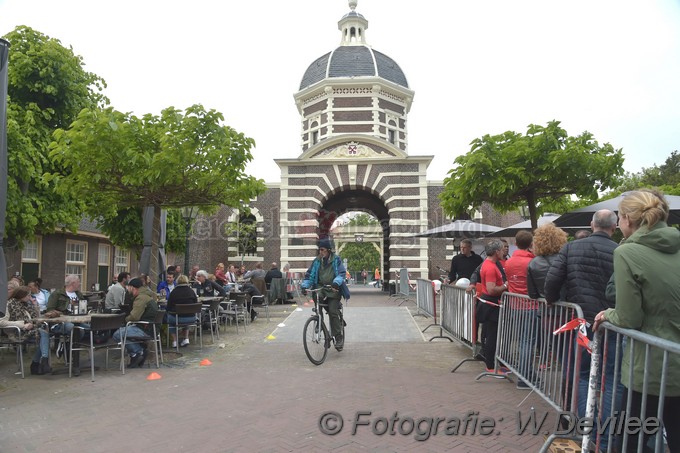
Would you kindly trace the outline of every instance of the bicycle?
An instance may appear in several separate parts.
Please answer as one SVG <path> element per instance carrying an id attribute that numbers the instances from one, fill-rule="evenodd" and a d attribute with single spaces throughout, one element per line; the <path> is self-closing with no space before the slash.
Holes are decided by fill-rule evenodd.
<path id="1" fill-rule="evenodd" d="M 331 288 L 328 284 L 326 286 L 314 289 L 308 289 L 307 291 L 312 293 L 312 298 L 314 302 L 313 313 L 306 321 L 303 330 L 303 341 L 305 352 L 309 360 L 315 365 L 321 365 L 325 360 L 332 341 L 335 345 L 335 339 L 330 334 L 324 320 L 323 311 L 324 306 L 327 312 L 328 304 L 323 304 L 318 301 L 318 292 L 322 289 L 327 289 Z M 342 304 L 340 304 L 340 319 L 342 327 L 342 332 L 343 340 L 345 337 L 345 325 L 343 313 Z"/>

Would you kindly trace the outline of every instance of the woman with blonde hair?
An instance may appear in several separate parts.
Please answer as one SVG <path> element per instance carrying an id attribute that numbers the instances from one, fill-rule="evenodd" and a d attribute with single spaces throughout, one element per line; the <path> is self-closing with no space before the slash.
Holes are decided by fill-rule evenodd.
<path id="1" fill-rule="evenodd" d="M 646 189 L 626 193 L 619 206 L 619 227 L 625 239 L 614 251 L 614 277 L 616 293 L 616 307 L 599 312 L 595 318 L 594 331 L 603 320 L 624 328 L 633 329 L 680 344 L 680 254 L 680 231 L 666 224 L 669 213 L 668 203 L 660 192 Z M 627 341 L 623 355 L 621 374 L 621 383 L 628 389 L 632 389 L 630 417 L 640 417 L 644 381 L 647 381 L 646 413 L 642 418 L 655 417 L 659 401 L 663 351 L 657 348 L 650 348 L 649 365 L 645 366 L 645 347 L 639 344 L 634 347 L 632 362 L 630 352 L 633 342 Z M 666 431 L 668 447 L 673 452 L 680 451 L 680 356 L 669 354 L 662 419 Z M 638 439 L 636 435 L 628 435 L 628 451 L 636 451 Z M 626 408 L 628 392 L 624 390 L 621 408 Z M 631 366 L 633 371 L 632 383 L 629 378 Z"/>

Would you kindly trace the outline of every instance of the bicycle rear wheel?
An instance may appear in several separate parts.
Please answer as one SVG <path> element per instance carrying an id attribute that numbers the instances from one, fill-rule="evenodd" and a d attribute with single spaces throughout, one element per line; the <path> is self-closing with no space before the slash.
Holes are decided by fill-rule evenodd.
<path id="1" fill-rule="evenodd" d="M 327 329 L 325 325 L 319 321 L 319 315 L 309 317 L 304 326 L 303 337 L 303 342 L 306 355 L 311 362 L 316 365 L 321 365 L 325 360 L 329 346 L 329 337 Z"/>

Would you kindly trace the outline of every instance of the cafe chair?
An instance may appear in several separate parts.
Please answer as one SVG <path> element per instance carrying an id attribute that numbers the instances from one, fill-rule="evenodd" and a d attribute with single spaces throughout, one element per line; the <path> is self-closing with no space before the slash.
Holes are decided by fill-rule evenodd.
<path id="1" fill-rule="evenodd" d="M 282 305 L 286 299 L 286 284 L 287 280 L 283 278 L 273 278 L 270 285 L 269 296 L 269 301 L 271 304 L 275 304 L 277 300 L 281 300 Z"/>
<path id="2" fill-rule="evenodd" d="M 90 360 L 91 376 L 92 383 L 95 381 L 95 375 L 94 354 L 97 349 L 106 349 L 106 369 L 108 369 L 108 349 L 121 350 L 121 361 L 124 368 L 125 352 L 119 343 L 116 343 L 109 339 L 105 342 L 99 344 L 95 343 L 95 333 L 99 331 L 112 330 L 116 330 L 124 325 L 126 315 L 122 313 L 120 314 L 92 314 L 90 324 L 79 325 L 75 324 L 70 334 L 69 355 L 72 359 L 74 351 L 88 351 Z M 69 360 L 69 377 L 71 377 L 73 372 L 73 359 Z M 73 334 L 78 331 L 82 331 L 83 335 L 80 340 Z"/>
<path id="3" fill-rule="evenodd" d="M 180 328 L 194 329 L 194 342 L 196 341 L 197 335 L 200 337 L 200 348 L 202 351 L 202 335 L 201 322 L 202 304 L 200 303 L 186 304 L 177 304 L 174 311 L 167 312 L 175 315 L 175 322 L 174 326 L 168 326 L 171 327 L 175 327 L 177 342 L 176 350 L 179 354 L 179 346 L 181 342 L 179 336 Z M 190 322 L 181 322 L 179 318 L 182 317 L 189 317 L 189 315 L 193 315 L 193 320 Z M 170 347 L 170 335 L 168 335 L 167 346 Z"/>
<path id="4" fill-rule="evenodd" d="M 215 335 L 217 335 L 218 340 L 220 339 L 219 324 L 219 320 L 221 303 L 223 299 L 221 297 L 210 301 L 202 307 L 207 311 L 208 317 L 208 322 L 210 327 L 211 335 L 211 339 L 214 344 L 215 341 Z"/>
<path id="5" fill-rule="evenodd" d="M 23 355 L 23 351 L 24 347 L 27 343 L 27 339 L 22 336 L 22 329 L 17 326 L 10 326 L 0 329 L 0 349 L 12 350 L 16 351 L 16 359 L 18 363 L 22 379 L 25 378 Z"/>
<path id="6" fill-rule="evenodd" d="M 156 368 L 160 368 L 160 364 L 164 363 L 163 358 L 161 334 L 161 327 L 165 319 L 166 311 L 158 309 L 154 322 L 146 321 L 128 321 L 126 327 L 134 325 L 137 326 L 149 334 L 143 337 L 128 336 L 126 331 L 122 338 L 121 348 L 125 351 L 125 346 L 130 343 L 141 343 L 148 344 L 149 342 L 153 342 L 156 361 Z M 124 375 L 125 373 L 125 362 L 122 362 L 122 369 Z"/>
<path id="7" fill-rule="evenodd" d="M 247 297 L 246 293 L 240 292 L 230 292 L 230 300 L 228 304 L 223 305 L 224 309 L 221 315 L 230 321 L 232 320 L 236 323 L 237 333 L 239 332 L 239 321 L 243 324 L 245 333 L 247 320 L 249 319 L 250 315 L 247 311 Z"/>
<path id="8" fill-rule="evenodd" d="M 267 317 L 268 323 L 270 319 L 269 314 L 269 305 L 268 292 L 266 288 L 266 284 L 263 278 L 252 278 L 252 284 L 257 288 L 261 295 L 251 297 L 251 306 L 256 305 L 264 309 Z"/>

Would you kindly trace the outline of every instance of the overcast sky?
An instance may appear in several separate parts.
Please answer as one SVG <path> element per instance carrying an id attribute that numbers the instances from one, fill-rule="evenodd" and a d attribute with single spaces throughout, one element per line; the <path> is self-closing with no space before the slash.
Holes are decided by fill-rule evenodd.
<path id="1" fill-rule="evenodd" d="M 430 180 L 443 180 L 456 157 L 469 151 L 469 142 L 478 137 L 510 130 L 524 133 L 529 123 L 543 124 L 557 118 L 571 136 L 589 130 L 600 143 L 608 142 L 624 151 L 628 172 L 663 163 L 673 150 L 680 149 L 680 0 L 446 1 L 359 0 L 357 10 L 370 22 L 366 36 L 369 45 L 395 59 L 405 73 L 415 95 L 408 122 L 410 155 L 435 155 L 427 174 Z M 27 25 L 60 41 L 83 57 L 87 69 L 108 82 L 107 94 L 116 110 L 158 114 L 165 107 L 185 108 L 197 102 L 224 113 L 225 123 L 257 140 L 250 172 L 268 182 L 280 181 L 280 172 L 273 158 L 295 158 L 301 153 L 300 120 L 293 99 L 306 68 L 318 57 L 337 47 L 341 39 L 336 23 L 349 9 L 347 0 L 256 0 L 232 1 L 119 0 L 112 2 L 85 0 L 0 0 L 0 36 L 20 25 Z"/>

